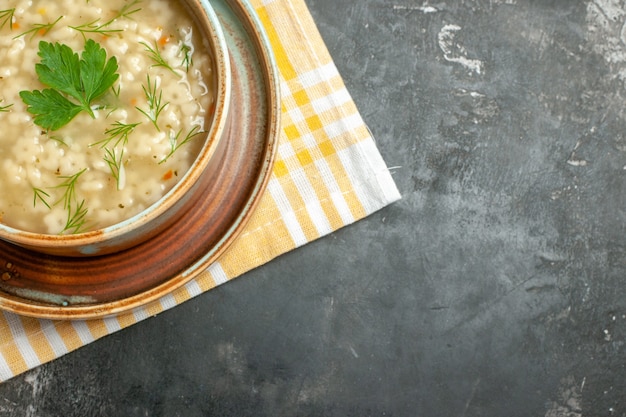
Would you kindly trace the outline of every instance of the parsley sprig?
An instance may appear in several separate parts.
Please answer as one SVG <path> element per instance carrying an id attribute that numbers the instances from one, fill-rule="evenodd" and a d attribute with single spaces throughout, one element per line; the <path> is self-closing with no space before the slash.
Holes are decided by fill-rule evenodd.
<path id="1" fill-rule="evenodd" d="M 67 124 L 81 111 L 85 111 L 95 118 L 92 108 L 92 103 L 111 87 L 119 77 L 117 60 L 114 56 L 107 60 L 106 51 L 99 44 L 92 40 L 86 40 L 81 57 L 67 45 L 42 41 L 39 44 L 40 63 L 36 64 L 36 72 L 41 82 L 49 87 L 43 90 L 21 91 L 20 96 L 27 106 L 27 110 L 35 115 L 34 123 L 47 130 L 56 130 Z"/>

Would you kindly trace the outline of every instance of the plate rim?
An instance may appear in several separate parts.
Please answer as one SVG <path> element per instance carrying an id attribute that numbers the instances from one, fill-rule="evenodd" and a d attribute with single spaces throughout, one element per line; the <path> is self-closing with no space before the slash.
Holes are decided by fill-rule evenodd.
<path id="1" fill-rule="evenodd" d="M 66 305 L 47 303 L 18 296 L 0 289 L 0 309 L 24 316 L 51 319 L 89 319 L 102 318 L 119 314 L 149 304 L 175 291 L 203 273 L 233 243 L 243 230 L 259 203 L 270 178 L 277 151 L 280 128 L 280 87 L 278 70 L 269 40 L 264 28 L 254 10 L 247 0 L 209 0 L 211 4 L 223 3 L 230 9 L 241 28 L 250 39 L 250 45 L 243 45 L 237 42 L 230 42 L 227 34 L 227 45 L 229 49 L 251 47 L 250 52 L 258 56 L 265 86 L 266 117 L 264 154 L 247 198 L 242 201 L 242 208 L 214 246 L 207 248 L 205 255 L 191 261 L 187 268 L 174 276 L 165 277 L 161 283 L 135 294 L 115 300 L 89 304 Z M 221 22 L 229 17 L 224 17 L 218 8 L 213 7 Z M 23 249 L 13 246 L 14 250 L 19 251 Z M 80 263 L 80 258 L 75 259 Z"/>

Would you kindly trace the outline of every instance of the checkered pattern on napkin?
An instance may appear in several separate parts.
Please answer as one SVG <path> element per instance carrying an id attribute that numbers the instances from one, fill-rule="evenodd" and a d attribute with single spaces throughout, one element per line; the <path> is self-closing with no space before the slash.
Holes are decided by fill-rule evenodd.
<path id="1" fill-rule="evenodd" d="M 168 309 L 271 260 L 279 255 L 312 241 L 366 216 L 401 197 L 318 32 L 303 0 L 252 0 L 252 4 L 265 28 L 274 52 L 280 73 L 282 106 L 282 127 L 277 159 L 268 187 L 246 228 L 219 260 L 186 285 L 157 301 L 129 312 L 104 319 L 72 321 L 55 321 L 21 317 L 11 313 L 0 312 L 0 382 L 59 357 L 107 335 Z"/>

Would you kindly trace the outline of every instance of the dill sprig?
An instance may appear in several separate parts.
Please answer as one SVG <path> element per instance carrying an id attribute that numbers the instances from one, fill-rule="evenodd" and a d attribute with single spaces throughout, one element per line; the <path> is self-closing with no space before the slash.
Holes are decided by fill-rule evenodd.
<path id="1" fill-rule="evenodd" d="M 2 106 L 0 106 L 0 112 L 9 112 L 11 107 L 13 106 L 13 103 L 10 104 Z M 1 103 L 4 100 L 0 100 Z"/>
<path id="2" fill-rule="evenodd" d="M 66 224 L 60 234 L 64 234 L 66 232 L 77 233 L 82 230 L 85 224 L 88 210 L 84 205 L 85 201 L 84 199 L 78 202 L 75 189 L 78 178 L 87 170 L 85 168 L 75 174 L 66 176 L 58 177 L 65 180 L 53 188 L 64 188 L 63 195 L 53 204 L 57 204 L 62 201 L 63 203 L 63 207 L 67 212 Z"/>
<path id="3" fill-rule="evenodd" d="M 30 29 L 21 33 L 17 35 L 12 39 L 14 39 L 31 34 L 30 39 L 32 39 L 36 34 L 40 34 L 42 36 L 46 35 L 64 16 L 59 16 L 55 21 L 43 24 L 33 24 Z"/>
<path id="4" fill-rule="evenodd" d="M 33 207 L 35 207 L 37 203 L 37 201 L 41 201 L 44 205 L 50 209 L 51 207 L 49 203 L 47 202 L 46 198 L 49 198 L 50 196 L 48 193 L 41 189 L 36 187 L 33 187 L 34 196 L 33 201 Z"/>
<path id="5" fill-rule="evenodd" d="M 117 90 L 113 85 L 111 88 L 113 94 L 118 100 L 120 96 L 121 87 L 118 83 Z"/>
<path id="6" fill-rule="evenodd" d="M 183 55 L 183 57 L 180 65 L 185 67 L 185 71 L 187 72 L 189 71 L 189 67 L 193 65 L 192 52 L 192 47 L 189 45 L 181 41 L 181 45 L 178 53 Z"/>
<path id="7" fill-rule="evenodd" d="M 113 147 L 117 147 L 121 142 L 122 146 L 126 145 L 128 141 L 128 137 L 141 122 L 133 123 L 125 123 L 118 121 L 112 124 L 113 127 L 106 129 L 105 132 L 106 138 L 94 143 L 90 144 L 90 146 L 94 146 L 99 145 L 101 149 L 104 148 L 110 143 L 115 140 Z"/>
<path id="8" fill-rule="evenodd" d="M 51 188 L 59 189 L 63 189 L 63 194 L 58 200 L 51 204 L 48 201 L 51 195 L 39 187 L 32 187 L 34 195 L 33 200 L 33 206 L 36 206 L 38 200 L 50 209 L 57 204 L 63 203 L 63 208 L 66 212 L 66 222 L 59 234 L 63 234 L 69 232 L 74 234 L 78 233 L 84 229 L 86 222 L 86 218 L 88 210 L 85 206 L 85 200 L 83 199 L 79 202 L 76 197 L 76 191 L 75 189 L 78 179 L 86 170 L 86 168 L 74 174 L 66 176 L 58 176 L 64 181 Z"/>
<path id="9" fill-rule="evenodd" d="M 78 179 L 87 169 L 85 168 L 75 174 L 66 176 L 59 176 L 59 178 L 65 180 L 53 188 L 64 189 L 63 195 L 53 204 L 57 204 L 63 200 L 63 209 L 69 210 L 71 206 L 76 200 L 75 187 Z"/>
<path id="10" fill-rule="evenodd" d="M 124 176 L 124 168 L 123 163 L 124 149 L 122 148 L 118 155 L 117 148 L 105 148 L 104 160 L 108 165 L 112 175 L 116 182 L 116 187 L 119 191 L 122 188 Z"/>
<path id="11" fill-rule="evenodd" d="M 152 84 L 149 74 L 147 76 L 147 85 L 142 85 L 143 90 L 148 104 L 148 109 L 144 110 L 138 107 L 135 108 L 146 116 L 152 123 L 159 132 L 160 130 L 158 123 L 158 118 L 161 112 L 168 106 L 168 102 L 162 104 L 162 90 L 158 90 L 157 83 Z"/>
<path id="12" fill-rule="evenodd" d="M 123 163 L 124 147 L 128 142 L 128 137 L 141 122 L 135 123 L 124 123 L 117 120 L 110 128 L 105 130 L 106 138 L 90 145 L 93 146 L 99 145 L 100 149 L 104 149 L 104 160 L 107 164 L 116 182 L 116 187 L 119 191 L 122 187 L 124 182 L 124 170 Z M 120 152 L 116 151 L 118 147 L 121 147 Z M 112 147 L 108 146 L 113 142 Z"/>
<path id="13" fill-rule="evenodd" d="M 180 77 L 180 74 L 176 72 L 176 71 L 165 59 L 162 55 L 159 49 L 157 41 L 155 41 L 154 47 L 150 46 L 145 42 L 138 42 L 145 47 L 145 51 L 147 52 L 149 56 L 154 62 L 153 67 L 161 67 L 165 68 L 171 72 L 178 77 Z"/>
<path id="14" fill-rule="evenodd" d="M 196 136 L 205 132 L 200 130 L 200 126 L 196 125 L 188 133 L 183 140 L 179 142 L 179 139 L 182 133 L 182 129 L 175 134 L 171 130 L 169 138 L 170 144 L 170 150 L 168 153 L 159 163 L 160 164 L 165 162 L 181 147 L 192 140 Z"/>
<path id="15" fill-rule="evenodd" d="M 48 135 L 49 139 L 53 140 L 64 146 L 69 147 L 68 143 L 66 142 L 65 141 L 63 137 L 59 135 Z"/>
<path id="16" fill-rule="evenodd" d="M 9 28 L 11 31 L 13 28 L 13 20 L 15 11 L 15 7 L 10 9 L 0 10 L 0 29 L 4 28 L 4 27 L 8 22 Z"/>
<path id="17" fill-rule="evenodd" d="M 99 25 L 96 23 L 100 20 L 98 19 L 81 25 L 75 26 L 69 26 L 70 28 L 79 32 L 85 37 L 89 33 L 97 33 L 103 35 L 108 35 L 112 33 L 122 32 L 122 29 L 118 29 L 106 28 L 112 22 L 108 22 L 104 24 Z"/>
<path id="18" fill-rule="evenodd" d="M 118 32 L 122 32 L 122 29 L 117 29 L 107 28 L 115 21 L 122 18 L 128 18 L 133 14 L 139 12 L 142 8 L 134 8 L 136 4 L 141 3 L 141 0 L 134 0 L 134 1 L 126 5 L 112 18 L 104 23 L 98 24 L 100 18 L 81 25 L 75 26 L 68 26 L 71 28 L 81 33 L 85 37 L 89 33 L 95 33 L 103 35 L 107 35 Z"/>
<path id="19" fill-rule="evenodd" d="M 68 208 L 66 223 L 63 229 L 59 234 L 63 234 L 68 231 L 74 234 L 81 232 L 84 228 L 86 223 L 86 218 L 88 210 L 85 206 L 85 201 L 83 198 L 72 210 L 72 206 Z"/>
<path id="20" fill-rule="evenodd" d="M 136 5 L 142 2 L 142 0 L 134 0 L 128 4 L 123 7 L 113 19 L 112 18 L 109 24 L 116 19 L 123 18 L 129 18 L 129 16 L 138 12 L 142 9 L 140 8 L 141 7 L 132 9 Z"/>

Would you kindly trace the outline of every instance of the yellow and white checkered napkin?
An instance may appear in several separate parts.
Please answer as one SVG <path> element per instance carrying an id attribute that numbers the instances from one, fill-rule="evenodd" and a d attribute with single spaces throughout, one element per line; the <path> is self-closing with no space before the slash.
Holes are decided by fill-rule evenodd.
<path id="1" fill-rule="evenodd" d="M 272 44 L 281 76 L 282 112 L 282 128 L 277 159 L 268 188 L 247 227 L 223 256 L 205 272 L 182 288 L 148 305 L 114 317 L 83 321 L 52 321 L 23 317 L 0 311 L 0 382 L 61 356 L 98 339 L 179 304 L 299 246 L 303 245 L 366 216 L 401 197 L 322 40 L 303 0 L 252 0 L 252 4 L 256 10 Z"/>

